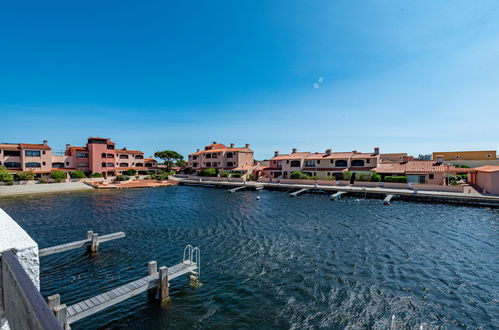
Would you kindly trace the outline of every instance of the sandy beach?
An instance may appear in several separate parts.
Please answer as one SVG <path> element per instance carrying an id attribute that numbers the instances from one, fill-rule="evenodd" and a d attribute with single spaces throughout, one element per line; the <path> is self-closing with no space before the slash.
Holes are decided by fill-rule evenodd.
<path id="1" fill-rule="evenodd" d="M 95 189 L 81 182 L 70 182 L 66 183 L 40 184 L 14 185 L 10 186 L 0 186 L 0 197 L 14 196 L 19 195 L 35 194 L 46 193 L 63 192 L 67 192 L 83 190 L 90 190 Z"/>

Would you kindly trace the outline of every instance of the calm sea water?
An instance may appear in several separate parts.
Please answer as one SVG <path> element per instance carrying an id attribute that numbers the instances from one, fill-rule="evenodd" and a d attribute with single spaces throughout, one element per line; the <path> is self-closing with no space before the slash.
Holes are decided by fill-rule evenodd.
<path id="1" fill-rule="evenodd" d="M 178 186 L 166 188 L 88 192 L 5 199 L 0 199 L 0 205 L 43 247 L 84 238 L 88 229 L 104 234 L 122 230 L 128 234 L 126 238 L 102 244 L 98 257 L 91 257 L 78 250 L 41 258 L 41 283 L 43 296 L 60 293 L 63 302 L 69 305 L 146 275 L 148 261 L 155 260 L 161 265 L 172 265 L 181 261 L 184 246 L 189 243 L 201 248 L 203 286 L 197 289 L 189 287 L 186 276 L 172 281 L 172 301 L 164 306 L 148 302 L 145 293 L 72 325 L 73 329 L 113 328 L 124 329 L 214 329 L 361 328 L 388 328 L 393 314 L 399 328 L 414 328 L 425 322 L 430 328 L 476 328 L 491 329 L 499 325 L 499 265 L 498 261 L 499 227 L 499 210 L 394 201 L 390 207 L 382 206 L 380 200 L 347 198 L 331 202 L 326 195 L 306 194 L 291 199 L 282 191 L 246 191 L 230 194 L 222 189 Z"/>

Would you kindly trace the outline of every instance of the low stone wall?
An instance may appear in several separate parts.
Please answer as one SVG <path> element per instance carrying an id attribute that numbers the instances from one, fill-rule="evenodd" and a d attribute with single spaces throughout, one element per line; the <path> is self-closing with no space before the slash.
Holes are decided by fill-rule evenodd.
<path id="1" fill-rule="evenodd" d="M 16 256 L 19 261 L 33 283 L 39 289 L 40 285 L 39 276 L 39 265 L 38 245 L 10 216 L 1 209 L 0 210 L 0 255 L 5 251 L 14 249 L 16 252 Z M 4 309 L 3 311 L 4 301 L 3 288 L 1 284 L 3 281 L 1 277 L 2 273 L 0 268 L 0 330 L 4 330 L 9 329 L 7 321 L 4 317 Z"/>
<path id="2" fill-rule="evenodd" d="M 460 185 L 458 186 L 448 185 L 444 185 L 424 184 L 413 184 L 413 188 L 416 189 L 426 191 L 432 191 L 453 192 L 464 192 L 464 186 Z"/>

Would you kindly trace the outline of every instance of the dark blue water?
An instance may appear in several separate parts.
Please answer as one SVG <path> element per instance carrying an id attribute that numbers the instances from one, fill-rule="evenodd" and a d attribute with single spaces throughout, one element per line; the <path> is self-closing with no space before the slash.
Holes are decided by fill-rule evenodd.
<path id="1" fill-rule="evenodd" d="M 414 328 L 423 323 L 430 328 L 497 328 L 499 317 L 498 273 L 499 210 L 394 201 L 390 207 L 382 206 L 380 200 L 346 198 L 331 202 L 326 195 L 306 194 L 291 199 L 283 192 L 264 191 L 258 192 L 246 191 L 230 194 L 222 189 L 178 186 L 166 188 L 88 192 L 5 199 L 0 199 L 0 205 L 43 247 L 84 238 L 88 229 L 104 234 L 122 230 L 128 234 L 126 238 L 103 244 L 97 257 L 91 257 L 78 250 L 41 258 L 41 283 L 43 296 L 60 293 L 63 302 L 69 305 L 146 275 L 148 260 L 156 260 L 160 265 L 172 265 L 181 261 L 184 245 L 191 244 L 201 247 L 203 288 L 191 288 L 185 277 L 172 281 L 172 301 L 164 307 L 148 301 L 145 293 L 96 315 L 72 324 L 72 329 L 117 328 L 135 329 L 198 328 L 208 329 L 319 328 L 387 328 L 394 314 L 398 328 Z"/>

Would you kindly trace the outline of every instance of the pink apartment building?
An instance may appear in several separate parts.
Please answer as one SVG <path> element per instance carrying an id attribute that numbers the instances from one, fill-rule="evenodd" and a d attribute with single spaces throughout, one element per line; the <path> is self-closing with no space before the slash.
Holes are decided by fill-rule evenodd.
<path id="1" fill-rule="evenodd" d="M 83 171 L 89 175 L 92 173 L 101 173 L 107 176 L 112 176 L 120 174 L 128 170 L 132 169 L 136 170 L 139 174 L 146 174 L 152 171 L 155 172 L 159 169 L 157 161 L 151 158 L 144 158 L 144 153 L 138 150 L 116 149 L 116 144 L 108 138 L 89 137 L 85 147 L 66 145 L 66 150 L 55 154 L 44 139 L 43 144 L 38 144 L 16 143 L 18 144 L 6 143 L 0 144 L 0 165 L 5 167 L 12 172 L 31 171 L 38 177 L 42 177 L 48 175 L 55 170 L 61 170 L 70 173 L 76 171 Z"/>
<path id="2" fill-rule="evenodd" d="M 247 144 L 243 147 L 236 147 L 232 143 L 228 148 L 226 145 L 213 142 L 211 145 L 205 146 L 203 151 L 199 149 L 194 153 L 190 154 L 188 157 L 188 166 L 197 171 L 208 168 L 215 168 L 221 171 L 235 171 L 240 172 L 243 174 L 251 173 L 252 169 L 255 167 L 253 155 L 253 151 L 249 148 L 249 144 Z"/>

